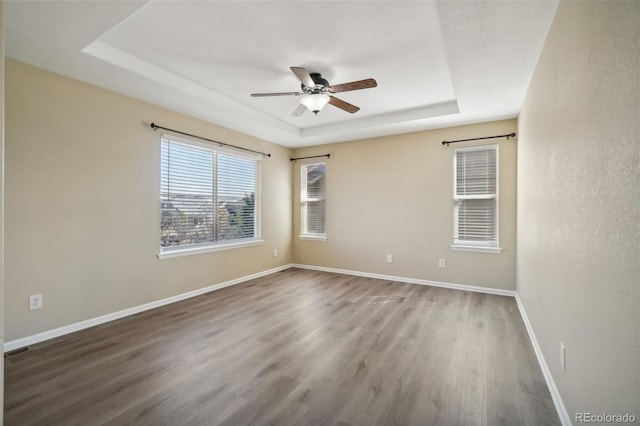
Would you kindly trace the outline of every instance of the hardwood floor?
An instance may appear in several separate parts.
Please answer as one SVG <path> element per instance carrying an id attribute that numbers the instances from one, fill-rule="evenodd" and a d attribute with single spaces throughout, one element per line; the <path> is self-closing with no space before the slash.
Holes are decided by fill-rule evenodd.
<path id="1" fill-rule="evenodd" d="M 39 344 L 24 353 L 5 359 L 5 424 L 10 425 L 49 424 L 66 425 L 470 425 L 550 425 L 560 423 L 515 302 L 513 298 L 320 272 L 291 269 Z"/>

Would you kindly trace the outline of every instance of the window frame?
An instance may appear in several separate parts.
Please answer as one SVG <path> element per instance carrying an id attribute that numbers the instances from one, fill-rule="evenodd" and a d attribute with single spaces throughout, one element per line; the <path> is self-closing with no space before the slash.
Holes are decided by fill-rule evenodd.
<path id="1" fill-rule="evenodd" d="M 490 145 L 478 145 L 474 146 L 457 148 L 453 150 L 453 241 L 450 247 L 452 250 L 477 252 L 498 254 L 502 252 L 500 245 L 500 191 L 499 187 L 500 173 L 499 174 L 500 166 L 499 144 L 492 144 Z M 496 159 L 495 176 L 495 194 L 483 194 L 458 196 L 457 192 L 458 181 L 457 158 L 457 153 L 461 151 L 469 152 L 478 151 L 487 151 L 494 150 Z M 491 240 L 480 241 L 472 240 L 463 240 L 457 239 L 459 223 L 459 206 L 461 201 L 468 200 L 481 200 L 491 199 L 495 200 L 494 224 L 496 237 L 495 241 Z"/>
<path id="2" fill-rule="evenodd" d="M 322 161 L 318 162 L 308 162 L 300 164 L 300 202 L 299 239 L 303 240 L 327 241 L 326 225 L 327 181 L 326 183 L 327 173 L 327 165 L 326 161 Z M 306 192 L 307 188 L 302 184 L 308 180 L 305 174 L 308 174 L 308 168 L 311 166 L 316 166 L 319 165 L 324 165 L 324 179 L 325 181 L 323 197 L 312 201 L 324 201 L 323 228 L 325 232 L 320 233 L 316 232 L 308 232 L 308 229 L 304 229 L 304 224 L 308 222 L 308 214 L 307 216 L 307 220 L 305 220 L 305 204 L 309 202 L 309 200 L 306 196 Z"/>
<path id="3" fill-rule="evenodd" d="M 220 154 L 245 160 L 255 161 L 255 174 L 254 217 L 254 233 L 253 237 L 225 240 L 209 241 L 187 245 L 163 247 L 160 240 L 160 250 L 157 255 L 157 259 L 164 259 L 245 247 L 259 245 L 264 242 L 261 237 L 261 208 L 261 161 L 263 157 L 257 154 L 248 153 L 188 138 L 180 137 L 169 134 L 162 134 L 160 140 L 160 150 L 159 173 L 160 177 L 159 194 L 159 203 L 161 217 L 163 200 L 162 188 L 163 184 L 163 163 L 162 148 L 165 141 L 171 143 L 208 151 L 212 153 L 211 167 L 213 175 L 212 204 L 215 206 L 218 195 L 218 171 L 217 156 Z"/>

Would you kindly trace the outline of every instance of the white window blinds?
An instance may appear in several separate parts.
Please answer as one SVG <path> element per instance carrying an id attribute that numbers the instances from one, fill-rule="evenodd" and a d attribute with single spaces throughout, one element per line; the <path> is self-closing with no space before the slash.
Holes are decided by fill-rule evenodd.
<path id="1" fill-rule="evenodd" d="M 481 248 L 498 248 L 498 145 L 460 148 L 454 150 L 454 230 L 453 247 L 462 246 Z"/>
<path id="2" fill-rule="evenodd" d="M 300 221 L 301 227 L 301 236 L 316 237 L 322 238 L 326 237 L 325 228 L 326 165 L 325 162 L 309 163 L 301 165 L 301 217 Z"/>
<path id="3" fill-rule="evenodd" d="M 256 239 L 260 236 L 259 163 L 257 159 L 239 154 L 224 152 L 207 144 L 189 143 L 163 137 L 161 144 L 161 253 L 173 250 L 221 245 L 251 239 Z"/>

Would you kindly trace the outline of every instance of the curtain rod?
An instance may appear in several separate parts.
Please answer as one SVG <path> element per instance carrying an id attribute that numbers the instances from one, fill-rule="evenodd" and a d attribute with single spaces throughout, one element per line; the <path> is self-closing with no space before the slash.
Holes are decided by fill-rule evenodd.
<path id="1" fill-rule="evenodd" d="M 303 159 L 317 158 L 324 157 L 330 158 L 331 154 L 326 154 L 322 155 L 319 155 L 303 157 L 295 158 L 290 158 L 290 161 L 295 161 Z"/>
<path id="2" fill-rule="evenodd" d="M 501 135 L 482 137 L 458 140 L 448 141 L 444 140 L 442 141 L 442 145 L 446 145 L 447 146 L 452 143 L 466 142 L 469 141 L 482 140 L 486 139 L 499 138 L 506 137 L 508 141 L 509 137 L 515 137 L 516 135 L 515 133 L 512 133 L 508 134 Z"/>
<path id="3" fill-rule="evenodd" d="M 196 138 L 217 144 L 221 146 L 226 146 L 235 148 L 241 150 L 255 153 L 260 154 L 264 156 L 271 157 L 271 154 L 253 150 L 230 144 L 218 141 L 203 137 L 180 131 L 173 129 L 160 126 L 156 125 L 155 123 L 151 123 L 150 127 L 154 130 L 161 129 L 188 136 Z"/>

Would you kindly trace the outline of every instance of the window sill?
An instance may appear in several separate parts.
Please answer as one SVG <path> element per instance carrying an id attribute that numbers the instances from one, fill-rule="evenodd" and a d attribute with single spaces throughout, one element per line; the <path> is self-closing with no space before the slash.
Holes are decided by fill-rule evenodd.
<path id="1" fill-rule="evenodd" d="M 157 254 L 157 258 L 160 260 L 178 257 L 200 254 L 219 251 L 251 246 L 260 245 L 265 241 L 253 239 L 252 240 L 225 244 L 205 246 L 201 247 L 178 249 L 171 250 Z"/>
<path id="2" fill-rule="evenodd" d="M 322 234 L 315 235 L 309 234 L 302 234 L 298 236 L 300 240 L 320 241 L 327 241 L 327 239 L 326 235 Z"/>
<path id="3" fill-rule="evenodd" d="M 467 245 L 457 245 L 453 244 L 455 245 L 451 245 L 451 249 L 455 251 L 463 251 L 474 252 L 485 253 L 500 254 L 502 251 L 502 249 L 498 247 L 487 247 Z"/>

